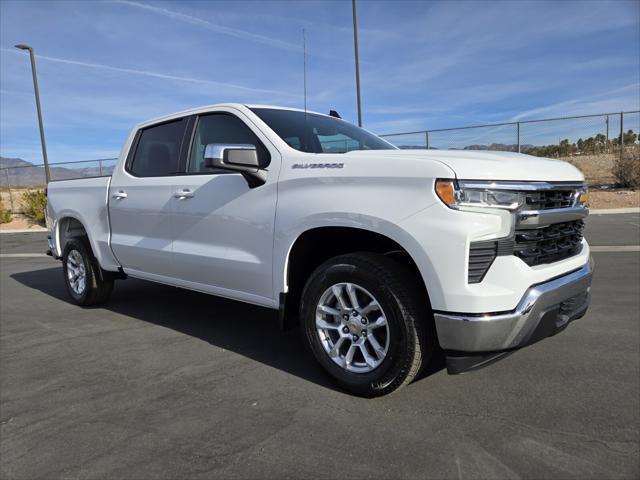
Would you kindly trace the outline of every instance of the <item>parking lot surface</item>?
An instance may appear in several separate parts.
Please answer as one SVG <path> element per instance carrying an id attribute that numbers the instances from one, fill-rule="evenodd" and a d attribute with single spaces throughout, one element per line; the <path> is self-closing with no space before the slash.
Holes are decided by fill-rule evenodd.
<path id="1" fill-rule="evenodd" d="M 336 389 L 304 349 L 298 331 L 279 332 L 274 311 L 133 279 L 117 283 L 111 301 L 100 308 L 83 309 L 68 302 L 59 263 L 47 257 L 25 256 L 44 252 L 46 234 L 0 234 L 0 478 L 450 478 L 638 478 L 640 474 L 640 252 L 607 250 L 593 254 L 596 262 L 592 305 L 587 315 L 560 333 L 477 372 L 450 377 L 438 364 L 425 377 L 388 397 L 370 400 L 352 397 Z M 588 219 L 587 239 L 599 246 L 640 244 L 640 214 L 592 216 Z"/>

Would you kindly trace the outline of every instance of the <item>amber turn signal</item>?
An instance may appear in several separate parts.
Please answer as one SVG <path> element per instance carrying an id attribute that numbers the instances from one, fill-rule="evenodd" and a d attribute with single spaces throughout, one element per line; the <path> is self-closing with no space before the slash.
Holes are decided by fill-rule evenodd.
<path id="1" fill-rule="evenodd" d="M 588 206 L 589 204 L 589 192 L 587 191 L 585 191 L 580 194 L 577 204 L 582 205 Z"/>
<path id="2" fill-rule="evenodd" d="M 454 182 L 450 180 L 437 180 L 435 185 L 435 189 L 438 196 L 447 206 L 451 206 L 455 204 L 455 189 Z"/>

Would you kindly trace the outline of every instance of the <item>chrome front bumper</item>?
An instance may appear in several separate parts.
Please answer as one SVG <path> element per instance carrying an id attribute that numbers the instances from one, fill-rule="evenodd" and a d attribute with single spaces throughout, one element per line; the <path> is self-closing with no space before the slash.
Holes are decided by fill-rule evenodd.
<path id="1" fill-rule="evenodd" d="M 441 312 L 434 312 L 436 328 L 441 347 L 446 350 L 465 352 L 496 352 L 519 348 L 556 333 L 562 329 L 571 321 L 584 315 L 590 303 L 590 288 L 593 272 L 593 260 L 591 259 L 582 268 L 547 282 L 530 287 L 513 311 L 482 314 L 472 314 Z"/>

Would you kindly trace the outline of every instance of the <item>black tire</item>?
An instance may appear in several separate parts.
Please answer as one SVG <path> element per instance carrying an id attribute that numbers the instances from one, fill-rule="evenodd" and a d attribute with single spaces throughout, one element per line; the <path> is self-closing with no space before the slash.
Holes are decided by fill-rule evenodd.
<path id="1" fill-rule="evenodd" d="M 109 297 L 113 289 L 113 279 L 108 277 L 101 272 L 97 261 L 94 256 L 86 238 L 76 238 L 68 241 L 65 247 L 62 260 L 65 285 L 70 296 L 75 303 L 82 306 L 87 306 L 96 305 L 105 302 Z M 79 254 L 85 273 L 85 283 L 84 288 L 77 292 L 72 285 L 69 273 L 69 256 L 75 251 Z"/>
<path id="2" fill-rule="evenodd" d="M 304 289 L 300 308 L 302 329 L 308 345 L 317 360 L 342 388 L 360 396 L 373 397 L 385 395 L 411 382 L 431 358 L 435 344 L 435 333 L 426 294 L 418 288 L 417 280 L 405 266 L 380 254 L 366 253 L 354 253 L 335 257 L 325 262 L 313 272 Z M 322 296 L 330 287 L 340 283 L 352 283 L 372 294 L 383 309 L 387 320 L 389 338 L 387 353 L 381 363 L 370 372 L 358 373 L 346 369 L 334 362 L 325 349 L 316 327 L 316 309 Z"/>

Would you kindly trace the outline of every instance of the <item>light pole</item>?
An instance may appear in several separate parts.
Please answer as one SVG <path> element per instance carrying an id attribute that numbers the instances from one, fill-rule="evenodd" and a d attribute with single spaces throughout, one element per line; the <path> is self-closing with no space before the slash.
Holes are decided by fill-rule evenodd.
<path id="1" fill-rule="evenodd" d="M 355 66 L 356 74 L 356 87 L 357 99 L 358 121 L 358 126 L 362 127 L 361 97 L 360 92 L 360 84 L 359 61 L 358 42 L 357 23 L 356 0 L 352 0 L 353 25 L 354 37 Z"/>
<path id="2" fill-rule="evenodd" d="M 19 44 L 14 47 L 23 50 L 28 50 L 30 57 L 33 81 L 38 119 L 41 143 L 44 163 L 46 182 L 48 184 L 50 180 L 50 173 L 48 160 L 46 151 L 46 147 L 43 124 L 40 101 L 34 52 L 33 48 L 27 45 Z"/>

